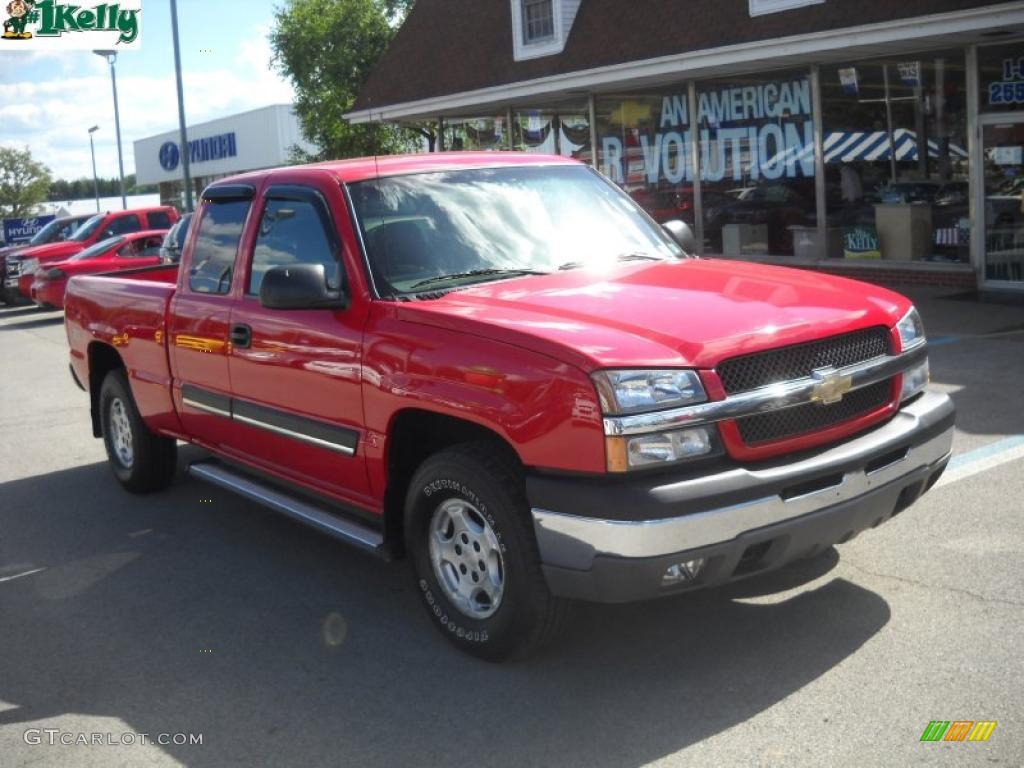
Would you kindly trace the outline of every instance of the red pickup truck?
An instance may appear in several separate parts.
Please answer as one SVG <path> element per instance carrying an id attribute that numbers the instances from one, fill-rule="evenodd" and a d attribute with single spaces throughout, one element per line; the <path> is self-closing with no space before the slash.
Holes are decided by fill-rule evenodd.
<path id="1" fill-rule="evenodd" d="M 467 652 L 493 660 L 524 654 L 556 635 L 575 600 L 622 602 L 681 593 L 759 574 L 837 544 L 902 512 L 937 480 L 950 458 L 955 408 L 944 394 L 928 391 L 927 343 L 919 315 L 907 299 L 884 289 L 811 272 L 688 257 L 684 227 L 654 223 L 629 197 L 591 168 L 562 158 L 490 153 L 456 153 L 358 160 L 256 172 L 216 182 L 206 189 L 179 263 L 132 275 L 73 277 L 64 303 L 73 377 L 91 396 L 93 434 L 104 439 L 113 473 L 130 492 L 164 488 L 175 475 L 176 439 L 196 443 L 213 455 L 188 467 L 193 474 L 386 557 L 408 553 L 423 604 L 444 634 Z"/>
<path id="2" fill-rule="evenodd" d="M 88 219 L 65 241 L 55 242 L 26 249 L 6 257 L 6 274 L 4 280 L 4 293 L 11 301 L 20 297 L 31 298 L 31 286 L 37 269 L 52 262 L 64 261 L 96 243 L 116 236 L 144 230 L 167 230 L 180 218 L 178 212 L 171 206 L 157 207 L 99 213 Z"/>

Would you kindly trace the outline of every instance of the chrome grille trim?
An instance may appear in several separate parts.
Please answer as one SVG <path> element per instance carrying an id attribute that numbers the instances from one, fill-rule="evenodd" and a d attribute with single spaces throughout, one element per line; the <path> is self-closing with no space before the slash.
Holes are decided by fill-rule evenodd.
<path id="1" fill-rule="evenodd" d="M 628 436 L 675 429 L 682 429 L 774 411 L 815 402 L 815 394 L 821 382 L 811 376 L 799 379 L 775 384 L 728 397 L 723 400 L 652 413 L 604 418 L 604 431 L 607 436 Z M 855 390 L 875 384 L 898 375 L 924 361 L 928 356 L 926 344 L 903 353 L 876 358 L 859 364 L 838 369 L 838 375 L 851 378 L 851 389 Z"/>

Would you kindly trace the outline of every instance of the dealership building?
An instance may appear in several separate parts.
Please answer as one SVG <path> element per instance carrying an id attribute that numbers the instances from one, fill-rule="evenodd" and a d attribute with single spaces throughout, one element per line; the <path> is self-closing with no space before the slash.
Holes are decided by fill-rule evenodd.
<path id="1" fill-rule="evenodd" d="M 370 78 L 348 117 L 355 122 L 431 123 L 438 129 L 438 149 L 514 149 L 574 156 L 602 170 L 657 220 L 684 219 L 692 225 L 703 253 L 815 269 L 885 283 L 924 283 L 966 290 L 1024 290 L 1024 2 L 950 0 L 649 0 L 419 0 Z"/>
<path id="2" fill-rule="evenodd" d="M 198 198 L 204 187 L 212 181 L 229 175 L 288 164 L 291 149 L 296 146 L 304 152 L 313 153 L 318 149 L 303 138 L 298 120 L 291 104 L 269 106 L 190 126 L 187 130 L 190 171 L 194 185 L 194 198 Z M 139 184 L 158 184 L 161 202 L 183 208 L 183 179 L 181 137 L 178 128 L 134 142 L 137 180 Z"/>

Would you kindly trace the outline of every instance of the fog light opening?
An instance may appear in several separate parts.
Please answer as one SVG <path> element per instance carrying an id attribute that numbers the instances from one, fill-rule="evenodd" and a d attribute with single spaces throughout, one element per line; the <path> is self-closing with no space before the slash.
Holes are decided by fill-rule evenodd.
<path id="1" fill-rule="evenodd" d="M 706 558 L 698 558 L 669 566 L 666 570 L 662 578 L 662 586 L 664 587 L 690 583 L 694 582 L 702 572 L 706 563 Z"/>

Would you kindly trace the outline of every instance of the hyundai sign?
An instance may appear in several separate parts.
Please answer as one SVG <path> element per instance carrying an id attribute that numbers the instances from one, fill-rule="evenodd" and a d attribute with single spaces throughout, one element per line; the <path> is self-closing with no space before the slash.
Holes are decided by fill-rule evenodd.
<path id="1" fill-rule="evenodd" d="M 189 160 L 191 164 L 200 164 L 205 162 L 237 156 L 237 147 L 236 136 L 235 132 L 231 132 L 206 138 L 197 139 L 189 142 Z M 159 158 L 160 166 L 167 172 L 173 171 L 178 167 L 180 160 L 179 145 L 172 141 L 167 141 L 159 148 Z"/>
<path id="2" fill-rule="evenodd" d="M 4 241 L 9 245 L 27 242 L 40 230 L 56 218 L 52 215 L 20 219 L 8 219 L 3 222 Z"/>

